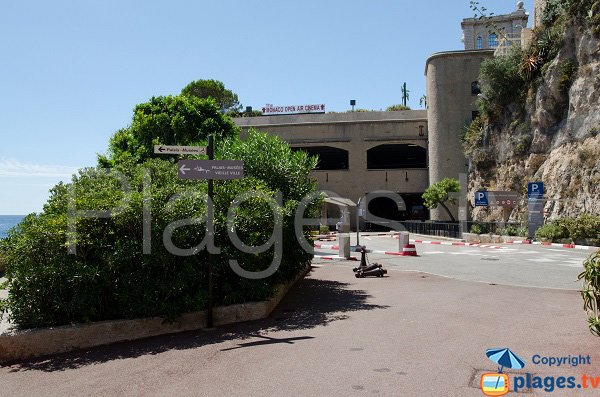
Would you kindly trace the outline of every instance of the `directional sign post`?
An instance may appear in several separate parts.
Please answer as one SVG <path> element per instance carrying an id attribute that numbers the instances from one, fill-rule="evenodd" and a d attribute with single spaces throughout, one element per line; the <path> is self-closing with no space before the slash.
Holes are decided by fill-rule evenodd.
<path id="1" fill-rule="evenodd" d="M 159 145 L 154 145 L 154 154 L 164 154 L 197 155 L 206 155 L 207 151 L 207 147 L 203 146 L 181 146 Z"/>
<path id="2" fill-rule="evenodd" d="M 157 150 L 161 153 L 170 154 L 207 154 L 210 160 L 182 160 L 178 161 L 178 175 L 180 179 L 187 180 L 208 180 L 208 186 L 207 193 L 211 204 L 213 201 L 213 179 L 225 180 L 240 179 L 244 177 L 244 165 L 243 161 L 235 160 L 214 160 L 213 156 L 214 147 L 213 136 L 209 134 L 207 147 L 195 147 L 200 150 L 192 153 L 187 147 L 173 147 L 165 146 L 155 147 L 155 154 Z M 207 318 L 207 329 L 213 329 L 213 308 L 214 304 L 213 281 L 213 269 L 211 255 L 208 251 L 207 262 L 208 289 Z M 211 211 L 208 215 L 209 222 L 213 222 L 214 217 Z M 178 152 L 178 148 L 184 148 L 185 152 Z"/>
<path id="3" fill-rule="evenodd" d="M 544 223 L 544 215 L 545 199 L 543 198 L 544 194 L 544 186 L 543 182 L 530 182 L 528 185 L 528 237 L 533 238 L 536 232 Z"/>
<path id="4" fill-rule="evenodd" d="M 244 171 L 244 165 L 243 161 L 235 160 L 180 160 L 178 163 L 178 174 L 180 179 L 189 180 L 208 180 L 219 179 L 224 180 L 239 179 L 243 177 Z"/>

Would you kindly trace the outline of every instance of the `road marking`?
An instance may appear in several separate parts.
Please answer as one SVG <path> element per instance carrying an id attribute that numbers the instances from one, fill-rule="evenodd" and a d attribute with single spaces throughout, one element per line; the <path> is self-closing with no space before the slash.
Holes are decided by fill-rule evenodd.
<path id="1" fill-rule="evenodd" d="M 543 263 L 550 263 L 555 262 L 557 261 L 553 259 L 543 258 L 532 258 L 530 259 L 526 259 L 527 261 Z"/>

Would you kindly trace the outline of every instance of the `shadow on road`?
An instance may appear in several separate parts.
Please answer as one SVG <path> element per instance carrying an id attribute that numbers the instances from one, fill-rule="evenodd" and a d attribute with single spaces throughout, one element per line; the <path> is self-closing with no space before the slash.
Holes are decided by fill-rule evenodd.
<path id="1" fill-rule="evenodd" d="M 284 344 L 314 338 L 310 336 L 286 338 L 276 338 L 264 335 L 269 332 L 306 330 L 348 318 L 350 312 L 369 310 L 384 309 L 389 306 L 375 305 L 367 303 L 369 296 L 365 291 L 348 288 L 350 284 L 329 280 L 314 279 L 309 275 L 295 286 L 275 310 L 269 318 L 261 320 L 224 326 L 212 331 L 199 330 L 154 337 L 136 341 L 125 342 L 17 363 L 10 364 L 11 372 L 27 371 L 31 370 L 51 372 L 72 369 L 113 360 L 139 357 L 145 355 L 153 355 L 172 350 L 192 349 L 208 345 L 237 340 L 243 341 L 252 338 L 259 338 L 263 340 L 237 344 L 237 347 L 223 349 L 222 351 L 244 348 L 253 348 L 276 343 Z"/>

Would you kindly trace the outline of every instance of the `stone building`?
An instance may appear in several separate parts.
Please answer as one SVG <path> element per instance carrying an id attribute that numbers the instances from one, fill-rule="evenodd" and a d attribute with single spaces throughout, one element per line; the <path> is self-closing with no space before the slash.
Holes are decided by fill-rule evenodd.
<path id="1" fill-rule="evenodd" d="M 494 16 L 488 19 L 471 18 L 463 19 L 461 25 L 463 33 L 464 50 L 473 50 L 494 49 L 502 45 L 503 40 L 520 40 L 522 30 L 527 28 L 529 14 L 525 11 L 524 4 L 521 0 L 517 5 L 517 9 L 513 12 L 509 14 Z"/>
<path id="2" fill-rule="evenodd" d="M 484 60 L 502 54 L 501 50 L 515 44 L 523 45 L 523 33 L 526 29 L 529 15 L 523 7 L 523 2 L 518 2 L 516 11 L 506 15 L 495 16 L 491 22 L 502 31 L 495 33 L 481 20 L 473 18 L 462 20 L 465 50 L 433 54 L 426 61 L 427 110 L 392 112 L 363 112 L 269 116 L 235 119 L 235 123 L 244 131 L 252 128 L 278 135 L 288 142 L 293 149 L 319 155 L 321 161 L 313 174 L 322 190 L 328 190 L 356 202 L 367 193 L 382 190 L 398 193 L 406 203 L 406 211 L 399 211 L 395 202 L 385 198 L 374 200 L 368 206 L 373 215 L 389 219 L 401 220 L 448 219 L 447 214 L 437 209 L 429 212 L 424 208 L 421 196 L 428 186 L 445 178 L 459 178 L 460 173 L 468 173 L 468 164 L 463 152 L 461 134 L 477 114 L 480 66 Z M 501 43 L 499 33 L 506 37 L 516 36 L 512 41 Z M 458 209 L 451 208 L 456 219 Z"/>
<path id="3" fill-rule="evenodd" d="M 427 145 L 428 136 L 427 123 L 427 113 L 424 109 L 394 112 L 362 112 L 269 116 L 235 119 L 235 122 L 244 132 L 251 128 L 280 136 L 295 150 L 304 150 L 313 155 L 319 155 L 320 161 L 312 175 L 318 180 L 319 189 L 335 192 L 340 196 L 356 202 L 367 193 L 384 190 L 400 194 L 406 206 L 406 211 L 399 211 L 390 200 L 385 198 L 373 200 L 369 206 L 373 215 L 389 219 L 401 220 L 414 219 L 424 220 L 428 218 L 421 195 L 429 185 Z"/>
<path id="4" fill-rule="evenodd" d="M 446 178 L 452 178 L 459 179 L 459 174 L 468 172 L 468 164 L 463 151 L 461 136 L 464 130 L 478 114 L 476 102 L 480 93 L 478 81 L 481 63 L 486 59 L 494 56 L 494 50 L 474 50 L 464 51 L 441 52 L 430 56 L 426 63 L 425 75 L 428 104 L 429 147 L 429 180 L 431 184 Z M 447 214 L 438 208 L 431 211 L 431 219 L 440 220 L 447 220 Z M 452 208 L 456 218 L 456 208 Z"/>

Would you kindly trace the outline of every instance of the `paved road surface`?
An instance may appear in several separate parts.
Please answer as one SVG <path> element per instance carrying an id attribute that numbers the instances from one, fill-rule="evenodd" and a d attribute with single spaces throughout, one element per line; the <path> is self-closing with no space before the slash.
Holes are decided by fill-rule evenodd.
<path id="1" fill-rule="evenodd" d="M 402 270 L 417 265 L 403 261 L 408 258 L 389 258 L 390 277 L 379 279 L 355 279 L 350 268 L 357 262 L 324 262 L 293 290 L 269 319 L 235 326 L 224 327 L 212 332 L 198 331 L 122 344 L 0 368 L 0 396 L 370 396 L 483 396 L 478 384 L 481 374 L 497 368 L 485 357 L 485 349 L 495 347 L 509 347 L 526 360 L 527 366 L 518 373 L 530 372 L 539 376 L 600 375 L 600 340 L 589 333 L 579 294 L 568 290 L 519 287 L 461 280 Z M 502 277 L 502 271 L 493 272 L 487 267 L 518 266 L 505 258 L 528 258 L 527 254 L 497 254 L 485 251 L 485 255 L 500 255 L 501 261 L 485 261 L 475 254 L 445 255 L 426 252 L 427 248 L 420 247 L 424 257 L 409 260 L 430 261 L 435 271 L 462 274 L 464 279 Z M 532 365 L 531 358 L 536 354 L 548 356 L 591 355 L 591 366 L 553 368 Z M 556 283 L 561 267 L 549 262 L 522 262 L 521 266 L 547 266 L 553 277 L 540 276 L 539 284 Z M 575 393 L 557 389 L 552 393 L 536 390 L 527 395 L 546 396 L 599 396 L 597 391 L 577 389 Z M 476 264 L 460 265 L 465 261 L 481 264 L 482 273 L 478 277 L 471 268 Z M 563 266 L 565 270 L 579 269 Z"/>
<path id="2" fill-rule="evenodd" d="M 575 290 L 581 290 L 581 282 L 577 281 L 577 276 L 583 269 L 582 262 L 593 252 L 574 249 L 557 248 L 534 245 L 493 245 L 502 247 L 501 249 L 464 246 L 456 246 L 421 244 L 415 244 L 420 258 L 397 257 L 373 254 L 368 255 L 371 261 L 382 263 L 388 266 L 405 270 L 416 270 L 464 280 L 489 282 L 499 284 Z M 362 236 L 360 243 L 375 251 L 399 251 L 399 241 L 386 236 Z M 337 251 L 327 250 L 317 250 L 317 254 L 337 254 Z M 352 234 L 351 244 L 355 244 L 355 238 Z M 338 244 L 334 242 L 322 244 Z M 357 253 L 352 255 L 358 257 Z"/>

